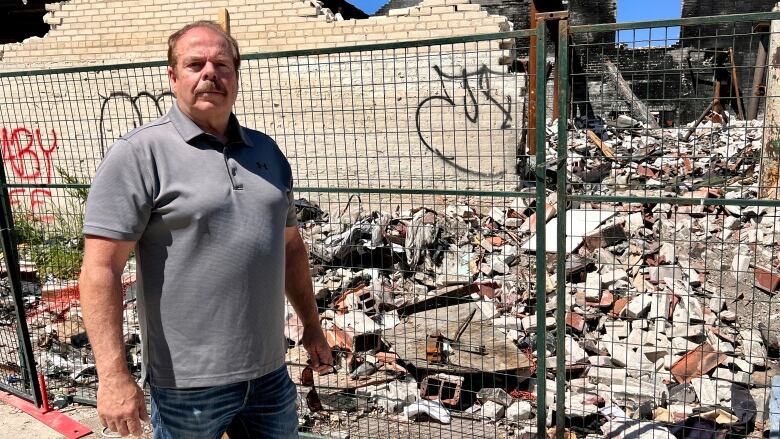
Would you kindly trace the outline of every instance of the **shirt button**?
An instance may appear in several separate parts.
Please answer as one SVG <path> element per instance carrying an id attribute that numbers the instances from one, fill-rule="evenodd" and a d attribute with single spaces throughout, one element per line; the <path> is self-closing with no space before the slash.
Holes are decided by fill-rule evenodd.
<path id="1" fill-rule="evenodd" d="M 236 176 L 237 172 L 237 168 L 233 167 L 234 168 L 231 168 L 232 175 L 235 176 Z"/>

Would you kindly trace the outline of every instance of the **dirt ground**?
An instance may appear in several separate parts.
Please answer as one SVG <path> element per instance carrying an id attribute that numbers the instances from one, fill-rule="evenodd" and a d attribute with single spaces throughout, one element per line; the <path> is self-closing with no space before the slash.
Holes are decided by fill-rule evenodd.
<path id="1" fill-rule="evenodd" d="M 63 439 L 63 436 L 36 419 L 21 410 L 0 401 L 0 439 Z M 61 412 L 92 429 L 93 433 L 86 438 L 106 438 L 118 436 L 103 435 L 96 409 L 92 407 L 75 404 L 64 408 Z"/>

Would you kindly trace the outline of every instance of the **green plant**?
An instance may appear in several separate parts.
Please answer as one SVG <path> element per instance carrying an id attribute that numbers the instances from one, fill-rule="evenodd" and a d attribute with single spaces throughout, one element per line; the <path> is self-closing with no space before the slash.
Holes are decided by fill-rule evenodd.
<path id="1" fill-rule="evenodd" d="M 88 192 L 87 186 L 59 166 L 56 171 L 66 184 L 74 186 L 65 188 L 66 196 L 56 198 L 50 205 L 53 221 L 45 222 L 24 211 L 14 213 L 14 226 L 19 256 L 23 260 L 31 261 L 36 265 L 39 276 L 43 281 L 52 277 L 60 279 L 72 279 L 78 276 L 83 258 L 83 223 L 84 209 Z"/>

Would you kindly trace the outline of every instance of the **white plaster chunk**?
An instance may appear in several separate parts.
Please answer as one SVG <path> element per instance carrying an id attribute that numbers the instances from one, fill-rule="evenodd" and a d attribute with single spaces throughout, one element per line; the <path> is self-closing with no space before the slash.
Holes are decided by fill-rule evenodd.
<path id="1" fill-rule="evenodd" d="M 503 418 L 505 413 L 506 407 L 493 401 L 488 401 L 483 404 L 480 416 L 484 419 L 495 421 Z"/>
<path id="2" fill-rule="evenodd" d="M 685 338 L 680 337 L 676 337 L 671 339 L 671 345 L 673 353 L 686 353 L 691 350 L 692 350 L 698 346 L 698 344 L 689 340 Z"/>
<path id="3" fill-rule="evenodd" d="M 409 379 L 402 381 L 393 381 L 383 384 L 368 386 L 362 389 L 357 389 L 355 393 L 362 394 L 376 398 L 377 405 L 389 413 L 398 413 L 402 411 L 404 406 L 409 405 L 417 400 L 420 392 L 414 379 Z"/>
<path id="4" fill-rule="evenodd" d="M 724 340 L 716 335 L 712 333 L 708 333 L 707 337 L 707 341 L 712 345 L 715 350 L 728 354 L 732 354 L 735 353 L 735 349 L 733 345 L 729 342 Z"/>
<path id="5" fill-rule="evenodd" d="M 691 384 L 695 391 L 698 399 L 702 405 L 713 405 L 718 404 L 719 400 L 715 383 L 710 378 L 702 376 L 704 377 L 695 378 L 691 380 Z"/>
<path id="6" fill-rule="evenodd" d="M 737 253 L 734 257 L 732 261 L 731 268 L 731 273 L 734 278 L 738 280 L 747 278 L 747 273 L 751 259 L 751 256 L 741 253 Z"/>
<path id="7" fill-rule="evenodd" d="M 426 414 L 444 424 L 449 424 L 451 421 L 451 417 L 449 412 L 442 404 L 437 401 L 433 401 L 421 399 L 404 408 L 404 413 L 406 417 L 411 419 L 414 418 L 420 414 Z"/>
<path id="8" fill-rule="evenodd" d="M 604 324 L 605 331 L 607 336 L 615 340 L 628 337 L 629 333 L 629 322 L 622 320 L 613 320 L 607 321 Z"/>
<path id="9" fill-rule="evenodd" d="M 506 417 L 509 421 L 516 422 L 523 420 L 530 419 L 533 413 L 533 409 L 531 404 L 527 401 L 518 401 L 509 406 L 509 407 L 506 411 Z"/>
<path id="10" fill-rule="evenodd" d="M 602 285 L 601 276 L 598 272 L 591 272 L 586 274 L 585 292 L 585 296 L 586 300 L 591 301 L 596 301 L 600 300 L 601 294 Z"/>
<path id="11" fill-rule="evenodd" d="M 611 357 L 609 356 L 598 355 L 596 356 L 592 356 L 588 357 L 588 360 L 591 365 L 595 367 L 614 367 L 615 365 Z"/>
<path id="12" fill-rule="evenodd" d="M 718 380 L 722 380 L 748 385 L 750 384 L 750 377 L 748 373 L 741 371 L 733 372 L 726 368 L 722 367 L 718 367 L 713 371 L 711 375 L 712 379 Z"/>
<path id="13" fill-rule="evenodd" d="M 626 307 L 625 307 L 623 312 L 626 317 L 633 318 L 638 318 L 643 316 L 650 308 L 652 301 L 653 296 L 649 293 L 644 293 L 632 298 Z"/>
<path id="14" fill-rule="evenodd" d="M 565 338 L 565 346 L 566 360 L 567 362 L 576 363 L 584 360 L 589 357 L 585 351 L 573 337 L 566 335 Z"/>
<path id="15" fill-rule="evenodd" d="M 669 316 L 669 312 L 671 301 L 671 295 L 665 292 L 659 292 L 654 294 L 649 313 L 647 317 L 649 319 L 667 319 Z"/>
<path id="16" fill-rule="evenodd" d="M 628 281 L 629 279 L 628 275 L 624 269 L 618 268 L 613 269 L 609 266 L 604 265 L 606 266 L 602 266 L 601 273 L 601 281 L 604 287 L 608 287 L 614 284 L 619 281 Z"/>
<path id="17" fill-rule="evenodd" d="M 764 367 L 766 363 L 767 352 L 761 343 L 761 336 L 759 331 L 755 330 L 741 330 L 740 335 L 742 338 L 742 349 L 745 360 L 758 367 Z"/>

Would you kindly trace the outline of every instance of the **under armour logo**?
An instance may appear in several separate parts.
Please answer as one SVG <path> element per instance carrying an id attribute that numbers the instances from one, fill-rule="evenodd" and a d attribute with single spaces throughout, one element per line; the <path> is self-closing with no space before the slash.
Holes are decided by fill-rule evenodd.
<path id="1" fill-rule="evenodd" d="M 260 169 L 268 171 L 268 167 L 267 164 L 258 162 L 256 162 L 258 169 Z"/>

